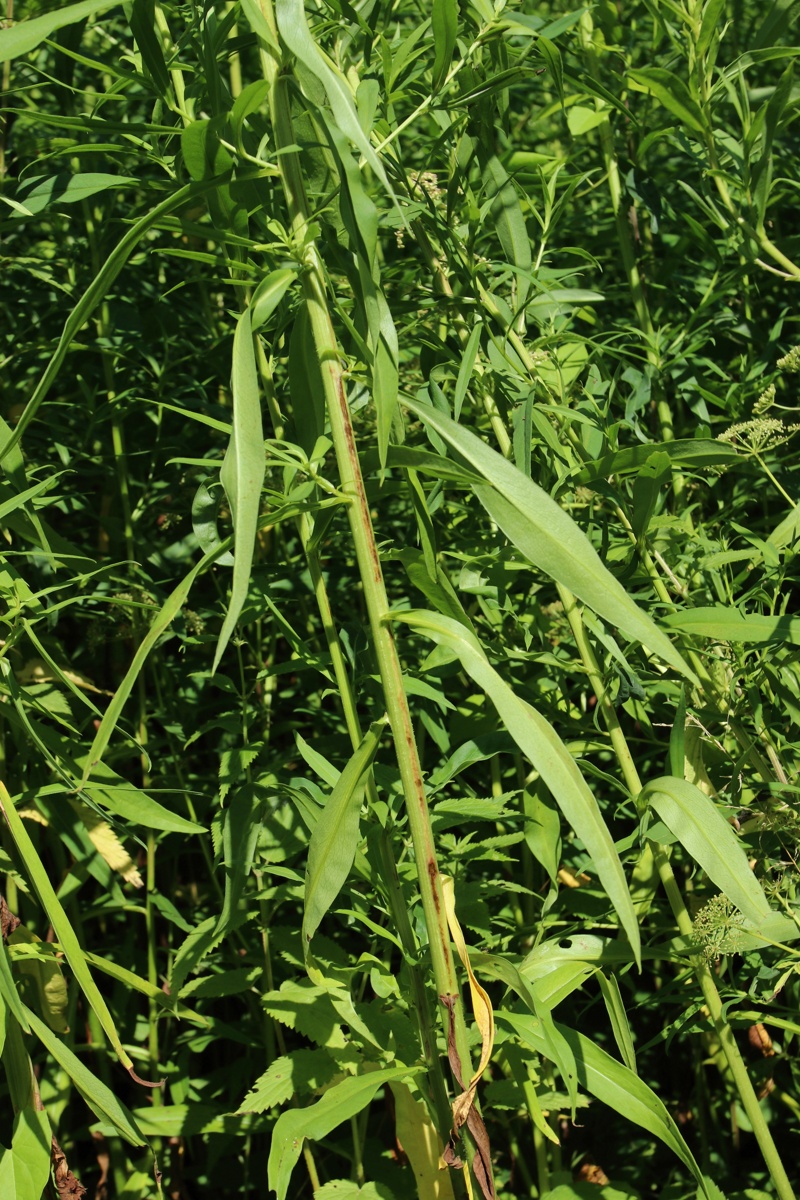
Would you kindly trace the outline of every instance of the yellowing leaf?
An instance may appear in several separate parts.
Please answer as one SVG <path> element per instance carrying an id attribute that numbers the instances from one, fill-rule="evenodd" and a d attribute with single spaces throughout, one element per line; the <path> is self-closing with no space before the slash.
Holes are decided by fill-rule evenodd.
<path id="1" fill-rule="evenodd" d="M 449 1173 L 443 1169 L 441 1159 L 443 1146 L 426 1107 L 422 1101 L 414 1098 L 409 1087 L 403 1082 L 391 1082 L 390 1086 L 395 1103 L 396 1136 L 408 1159 L 416 1179 L 418 1200 L 453 1200 L 454 1195 Z"/>
<path id="2" fill-rule="evenodd" d="M 453 1107 L 454 1126 L 456 1131 L 465 1123 L 473 1103 L 477 1085 L 490 1060 L 494 1043 L 494 1014 L 489 996 L 478 981 L 472 969 L 462 931 L 455 912 L 453 880 L 448 876 L 443 876 L 443 889 L 446 916 L 451 935 L 462 963 L 468 975 L 473 1013 L 481 1035 L 482 1047 L 479 1065 L 465 1090 L 455 1101 Z"/>
<path id="3" fill-rule="evenodd" d="M 138 888 L 143 887 L 143 880 L 135 864 L 109 823 L 80 801 L 72 800 L 71 803 L 86 827 L 88 835 L 95 848 L 111 869 L 118 872 L 125 881 Z"/>

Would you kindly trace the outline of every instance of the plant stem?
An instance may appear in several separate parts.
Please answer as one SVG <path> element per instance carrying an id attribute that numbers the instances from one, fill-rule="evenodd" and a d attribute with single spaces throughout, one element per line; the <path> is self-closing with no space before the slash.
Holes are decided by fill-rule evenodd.
<path id="1" fill-rule="evenodd" d="M 262 64 L 270 89 L 270 109 L 283 186 L 293 231 L 304 248 L 303 293 L 317 356 L 340 478 L 340 491 L 349 498 L 348 517 L 388 717 L 394 740 L 417 869 L 419 890 L 429 938 L 429 950 L 436 989 L 443 1009 L 453 1012 L 453 1031 L 446 1030 L 446 1036 L 454 1037 L 462 1078 L 471 1076 L 470 1058 L 460 991 L 454 965 L 437 856 L 414 731 L 404 686 L 403 672 L 389 620 L 390 611 L 344 385 L 340 353 L 327 302 L 324 269 L 314 240 L 307 240 L 309 212 L 300 165 L 292 119 L 288 83 L 273 49 L 262 43 Z M 426 1061 L 433 1095 L 439 1094 L 441 1086 L 435 1079 L 442 1069 L 436 1050 Z M 274 33 L 274 45 L 280 45 L 271 0 L 261 0 L 261 8 Z"/>

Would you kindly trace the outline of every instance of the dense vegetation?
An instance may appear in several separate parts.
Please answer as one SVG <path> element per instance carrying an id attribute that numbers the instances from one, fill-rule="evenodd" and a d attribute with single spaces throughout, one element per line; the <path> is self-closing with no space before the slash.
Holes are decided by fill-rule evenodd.
<path id="1" fill-rule="evenodd" d="M 560 0 L 242 0 L 10 2 L 0 41 L 0 381 L 2 858 L 0 1196 L 117 1198 L 308 1197 L 343 1200 L 551 1197 L 789 1200 L 797 1183 L 800 1056 L 797 866 L 800 715 L 796 421 L 800 252 L 792 0 L 605 0 L 574 10 Z"/>

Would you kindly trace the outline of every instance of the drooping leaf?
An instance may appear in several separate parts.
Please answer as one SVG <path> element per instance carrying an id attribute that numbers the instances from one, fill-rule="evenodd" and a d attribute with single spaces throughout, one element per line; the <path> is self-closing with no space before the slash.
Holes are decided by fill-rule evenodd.
<path id="1" fill-rule="evenodd" d="M 275 9 L 280 33 L 287 46 L 309 72 L 318 79 L 324 88 L 337 126 L 359 150 L 389 194 L 394 196 L 382 164 L 360 124 L 354 100 L 347 81 L 321 52 L 308 27 L 303 0 L 277 0 Z"/>
<path id="2" fill-rule="evenodd" d="M 0 30 L 0 63 L 27 54 L 60 29 L 64 27 L 104 13 L 118 4 L 122 0 L 81 0 L 81 2 L 65 7 L 58 8 L 44 15 L 25 21 L 21 21 L 10 27 Z"/>
<path id="3" fill-rule="evenodd" d="M 650 67 L 627 71 L 627 76 L 634 88 L 639 91 L 648 92 L 656 97 L 672 116 L 676 117 L 688 129 L 697 134 L 705 134 L 707 130 L 707 123 L 702 110 L 681 78 L 671 71 L 660 67 Z"/>
<path id="4" fill-rule="evenodd" d="M 434 430 L 483 475 L 487 483 L 474 486 L 475 493 L 491 516 L 526 558 L 566 587 L 612 625 L 620 629 L 632 640 L 642 643 L 692 680 L 695 676 L 670 641 L 628 594 L 619 582 L 604 565 L 586 536 L 572 518 L 529 478 L 473 434 L 433 408 L 416 401 L 405 400 L 406 405 L 428 426 Z"/>
<path id="5" fill-rule="evenodd" d="M 492 666 L 474 635 L 462 625 L 436 613 L 418 610 L 393 615 L 456 654 L 465 670 L 492 700 L 508 732 L 542 777 L 568 821 L 590 854 L 599 877 L 618 915 L 638 960 L 640 952 L 640 940 L 637 920 L 622 867 L 611 837 L 596 801 L 573 759 L 549 722 L 527 702 L 518 697 Z"/>
<path id="6" fill-rule="evenodd" d="M 123 1046 L 113 1018 L 89 971 L 83 951 L 71 924 L 53 888 L 46 870 L 4 785 L 0 781 L 0 808 L 8 824 L 10 832 L 32 884 L 46 913 L 74 976 L 122 1064 L 129 1072 L 133 1072 L 133 1062 Z M 26 1010 L 29 1022 L 32 1015 Z"/>
<path id="7" fill-rule="evenodd" d="M 432 90 L 434 94 L 440 90 L 451 67 L 458 30 L 458 0 L 433 0 L 431 12 L 431 23 L 434 40 L 435 56 L 432 74 Z"/>
<path id="8" fill-rule="evenodd" d="M 587 1037 L 561 1025 L 556 1025 L 573 1050 L 581 1085 L 601 1101 L 666 1144 L 691 1171 L 698 1183 L 704 1183 L 700 1169 L 674 1121 L 661 1101 L 648 1085 L 628 1068 L 614 1059 Z M 541 1026 L 535 1018 L 501 1011 L 497 1020 L 510 1027 L 523 1043 L 540 1053 L 546 1053 L 546 1042 Z"/>
<path id="9" fill-rule="evenodd" d="M 650 805 L 712 881 L 745 916 L 757 925 L 770 915 L 770 907 L 760 884 L 751 870 L 744 850 L 732 827 L 713 800 L 694 784 L 670 775 L 647 783 L 639 800 Z"/>
<path id="10" fill-rule="evenodd" d="M 56 1061 L 67 1073 L 92 1111 L 102 1120 L 108 1121 L 119 1134 L 134 1146 L 146 1145 L 146 1140 L 129 1109 L 119 1100 L 112 1090 L 92 1073 L 88 1068 L 56 1034 L 30 1010 L 26 1009 L 26 1017 L 33 1031 Z"/>

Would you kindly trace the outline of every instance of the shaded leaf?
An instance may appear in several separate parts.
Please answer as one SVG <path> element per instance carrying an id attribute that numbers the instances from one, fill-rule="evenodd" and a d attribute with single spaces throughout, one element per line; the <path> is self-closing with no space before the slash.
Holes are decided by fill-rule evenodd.
<path id="1" fill-rule="evenodd" d="M 272 1136 L 268 1167 L 268 1186 L 277 1192 L 277 1200 L 286 1200 L 292 1170 L 300 1156 L 304 1139 L 318 1140 L 325 1137 L 339 1125 L 358 1113 L 371 1102 L 378 1090 L 396 1080 L 401 1080 L 417 1074 L 421 1068 L 399 1067 L 372 1071 L 364 1075 L 346 1079 L 328 1090 L 319 1101 L 308 1107 L 283 1112 L 276 1123 Z"/>

